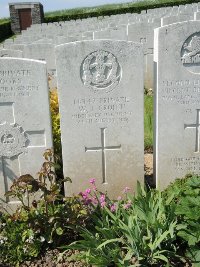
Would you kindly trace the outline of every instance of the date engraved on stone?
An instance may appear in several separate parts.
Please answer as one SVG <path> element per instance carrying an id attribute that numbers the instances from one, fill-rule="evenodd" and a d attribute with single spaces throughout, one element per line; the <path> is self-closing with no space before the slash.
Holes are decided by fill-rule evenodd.
<path id="1" fill-rule="evenodd" d="M 185 66 L 188 70 L 189 71 L 193 73 L 200 73 L 200 32 L 193 34 L 187 38 L 182 47 L 181 52 L 181 59 L 183 66 Z"/>
<path id="2" fill-rule="evenodd" d="M 84 60 L 81 66 L 81 79 L 84 85 L 89 88 L 95 93 L 100 92 L 105 93 L 112 91 L 118 84 L 121 78 L 121 68 L 116 57 L 111 53 L 103 50 L 98 50 L 88 55 Z"/>
<path id="3" fill-rule="evenodd" d="M 10 124 L 6 122 L 6 123 L 0 125 L 0 157 L 5 157 L 10 158 L 16 156 L 17 156 L 25 151 L 28 140 L 24 132 L 20 126 L 16 124 Z"/>

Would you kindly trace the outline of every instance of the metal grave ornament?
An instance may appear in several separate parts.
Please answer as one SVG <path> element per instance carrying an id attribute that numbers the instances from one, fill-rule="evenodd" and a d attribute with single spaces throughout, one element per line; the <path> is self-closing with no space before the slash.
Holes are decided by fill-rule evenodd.
<path id="1" fill-rule="evenodd" d="M 0 157 L 5 157 L 10 158 L 16 156 L 26 151 L 26 145 L 28 140 L 24 132 L 20 126 L 16 124 L 10 124 L 6 122 L 6 123 L 0 125 Z"/>
<path id="2" fill-rule="evenodd" d="M 88 55 L 84 60 L 81 66 L 81 77 L 83 84 L 92 90 L 92 91 L 97 92 L 109 92 L 113 90 L 118 84 L 120 80 L 121 76 L 121 68 L 118 62 L 116 57 L 111 53 L 107 51 L 102 50 L 98 50 Z"/>

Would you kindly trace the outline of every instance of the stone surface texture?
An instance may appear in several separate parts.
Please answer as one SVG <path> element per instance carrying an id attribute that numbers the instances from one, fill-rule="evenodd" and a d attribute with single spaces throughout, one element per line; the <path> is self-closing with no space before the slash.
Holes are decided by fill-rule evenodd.
<path id="1" fill-rule="evenodd" d="M 156 109 L 155 120 L 155 125 L 154 162 L 156 183 L 158 188 L 164 188 L 177 177 L 181 178 L 188 173 L 200 174 L 200 75 L 200 21 L 190 21 L 170 25 L 160 28 L 155 31 L 155 54 L 154 58 L 157 76 L 156 81 L 156 96 L 155 105 Z"/>
<path id="2" fill-rule="evenodd" d="M 23 51 L 11 49 L 0 49 L 0 57 L 12 57 L 19 58 L 23 58 Z"/>
<path id="3" fill-rule="evenodd" d="M 40 169 L 43 162 L 43 154 L 46 149 L 52 147 L 52 138 L 50 114 L 49 103 L 49 95 L 47 82 L 46 67 L 45 63 L 33 60 L 10 58 L 0 58 L 0 144 L 0 203 L 4 201 L 9 204 L 16 204 L 14 200 L 12 200 L 8 197 L 4 197 L 4 193 L 8 191 L 13 180 L 21 175 L 29 173 L 35 177 Z"/>
<path id="4" fill-rule="evenodd" d="M 67 195 L 78 193 L 89 186 L 89 178 L 96 178 L 96 184 L 101 191 L 108 192 L 109 197 L 117 198 L 125 187 L 129 186 L 134 192 L 137 180 L 143 182 L 144 177 L 143 112 L 143 55 L 141 45 L 133 42 L 104 40 L 78 42 L 57 46 L 56 50 L 57 72 L 61 121 L 64 174 L 72 179 L 72 184 L 66 184 L 65 190 Z"/>

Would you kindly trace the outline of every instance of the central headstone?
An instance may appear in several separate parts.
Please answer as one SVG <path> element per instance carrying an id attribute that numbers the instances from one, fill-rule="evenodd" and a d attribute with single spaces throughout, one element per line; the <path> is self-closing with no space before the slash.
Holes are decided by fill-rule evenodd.
<path id="1" fill-rule="evenodd" d="M 110 197 L 116 198 L 127 185 L 134 191 L 137 180 L 143 182 L 144 170 L 143 153 L 144 151 L 143 140 L 143 55 L 141 45 L 132 42 L 104 40 L 78 42 L 57 46 L 56 53 L 58 84 L 61 119 L 62 143 L 64 170 L 64 175 L 69 176 L 72 180 L 72 184 L 67 184 L 65 189 L 67 195 L 78 193 L 88 186 L 88 182 L 90 178 L 96 178 L 98 188 L 103 191 L 107 191 Z"/>

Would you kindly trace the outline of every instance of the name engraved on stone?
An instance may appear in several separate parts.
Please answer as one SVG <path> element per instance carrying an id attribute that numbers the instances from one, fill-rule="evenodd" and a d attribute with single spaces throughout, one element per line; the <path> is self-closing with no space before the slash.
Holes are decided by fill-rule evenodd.
<path id="1" fill-rule="evenodd" d="M 195 73 L 200 73 L 200 32 L 196 33 L 195 33 L 188 37 L 184 43 L 181 50 L 181 60 L 183 64 L 190 72 Z"/>
<path id="2" fill-rule="evenodd" d="M 36 92 L 39 90 L 39 85 L 29 85 L 31 84 L 25 85 L 22 78 L 31 76 L 31 70 L 15 70 L 17 71 L 11 70 L 6 70 L 4 71 L 0 71 L 0 97 L 4 98 L 9 97 L 24 97 L 31 96 L 31 93 Z"/>
<path id="3" fill-rule="evenodd" d="M 73 103 L 74 107 L 74 112 L 72 115 L 72 119 L 77 123 L 86 123 L 90 124 L 95 123 L 100 123 L 104 122 L 111 123 L 128 123 L 131 115 L 132 115 L 132 112 L 130 108 L 130 104 L 134 101 L 129 97 L 125 96 L 122 96 L 118 97 L 110 97 L 82 98 L 78 98 L 74 99 Z"/>
<path id="4" fill-rule="evenodd" d="M 161 91 L 162 95 L 162 100 L 169 102 L 173 102 L 180 105 L 191 105 L 189 104 L 195 105 L 199 105 L 200 103 L 200 80 L 198 79 L 190 79 L 186 80 L 165 80 L 162 82 L 162 86 L 163 86 Z"/>
<path id="5" fill-rule="evenodd" d="M 171 159 L 171 163 L 173 168 L 174 168 L 178 171 L 183 171 L 183 170 L 189 173 L 199 174 L 200 170 L 200 158 L 199 156 L 195 157 L 197 156 L 193 157 L 176 157 Z"/>
<path id="6" fill-rule="evenodd" d="M 106 128 L 100 128 L 101 132 L 101 147 L 91 147 L 89 148 L 85 147 L 85 152 L 102 152 L 102 178 L 103 184 L 107 184 L 106 169 L 106 151 L 111 150 L 115 151 L 118 150 L 120 151 L 121 149 L 121 145 L 115 146 L 106 146 L 106 138 L 105 134 Z"/>
<path id="7" fill-rule="evenodd" d="M 195 151 L 193 152 L 198 153 L 199 153 L 199 147 L 200 131 L 200 117 L 199 115 L 200 109 L 197 109 L 196 124 L 184 124 L 184 129 L 194 129 L 192 128 L 196 129 L 195 147 Z"/>
<path id="8" fill-rule="evenodd" d="M 100 92 L 105 93 L 112 91 L 118 84 L 121 78 L 121 72 L 122 74 L 121 68 L 118 62 L 116 57 L 111 53 L 103 50 L 98 50 L 88 55 L 84 60 L 81 65 L 80 76 L 81 74 L 81 79 L 84 85 L 89 88 L 94 92 L 96 93 Z"/>

